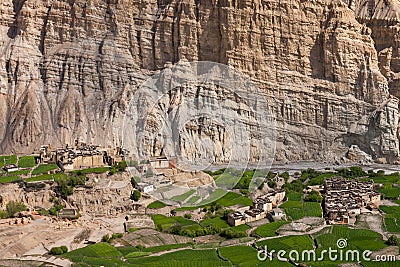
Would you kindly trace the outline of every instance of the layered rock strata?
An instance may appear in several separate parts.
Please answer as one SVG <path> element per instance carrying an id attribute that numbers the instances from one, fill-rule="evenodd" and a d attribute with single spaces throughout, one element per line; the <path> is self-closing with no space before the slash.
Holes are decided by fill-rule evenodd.
<path id="1" fill-rule="evenodd" d="M 353 144 L 375 158 L 384 158 L 390 162 L 396 161 L 399 153 L 398 120 L 399 54 L 399 2 L 392 0 L 329 0 L 269 0 L 223 0 L 219 1 L 175 0 L 5 0 L 0 2 L 0 126 L 1 152 L 31 152 L 42 144 L 51 143 L 55 145 L 72 144 L 75 139 L 102 145 L 120 145 L 122 137 L 121 127 L 130 99 L 140 84 L 154 72 L 178 62 L 191 61 L 212 61 L 230 65 L 255 80 L 263 92 L 277 121 L 277 142 L 276 161 L 333 160 L 342 157 Z"/>

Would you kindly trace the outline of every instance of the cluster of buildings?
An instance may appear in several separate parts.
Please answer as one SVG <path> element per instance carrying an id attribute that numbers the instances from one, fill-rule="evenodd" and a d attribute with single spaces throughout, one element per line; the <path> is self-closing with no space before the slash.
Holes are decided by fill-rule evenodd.
<path id="1" fill-rule="evenodd" d="M 244 224 L 250 222 L 256 221 L 264 218 L 269 217 L 281 219 L 285 215 L 282 211 L 276 208 L 279 204 L 283 202 L 286 194 L 284 190 L 274 190 L 261 197 L 259 197 L 253 201 L 253 204 L 251 208 L 244 211 L 245 212 L 237 211 L 232 213 L 227 216 L 227 221 L 231 226 L 235 226 Z"/>
<path id="2" fill-rule="evenodd" d="M 86 143 L 75 141 L 75 145 L 71 148 L 68 144 L 65 148 L 52 149 L 50 145 L 44 145 L 40 147 L 39 163 L 45 164 L 46 163 L 56 163 L 65 170 L 74 170 L 88 168 L 111 166 L 124 160 L 124 155 L 129 153 L 120 147 L 113 149 L 102 148 L 97 145 L 87 145 Z"/>
<path id="3" fill-rule="evenodd" d="M 326 180 L 324 184 L 325 198 L 324 202 L 325 216 L 326 219 L 329 224 L 354 224 L 356 220 L 356 216 L 362 213 L 369 212 L 374 209 L 377 209 L 381 200 L 381 195 L 374 191 L 374 182 L 372 181 L 362 182 L 356 179 L 352 180 L 348 180 L 340 177 L 334 177 Z"/>
<path id="4" fill-rule="evenodd" d="M 137 189 L 144 193 L 149 193 L 153 191 L 157 188 L 167 186 L 172 184 L 172 181 L 167 179 L 164 175 L 164 173 L 176 168 L 177 162 L 176 158 L 168 158 L 165 156 L 161 156 L 159 157 L 154 157 L 144 163 L 138 165 L 138 170 L 141 175 L 147 176 L 151 176 L 151 182 L 141 182 L 137 184 Z"/>

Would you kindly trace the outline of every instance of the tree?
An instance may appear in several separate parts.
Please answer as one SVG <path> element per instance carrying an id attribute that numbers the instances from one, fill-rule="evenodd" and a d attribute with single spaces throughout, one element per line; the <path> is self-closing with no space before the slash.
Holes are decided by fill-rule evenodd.
<path id="1" fill-rule="evenodd" d="M 117 164 L 117 168 L 118 172 L 124 172 L 126 170 L 127 166 L 127 164 L 125 160 L 122 161 L 118 163 Z"/>
<path id="2" fill-rule="evenodd" d="M 290 176 L 288 172 L 286 171 L 282 173 L 279 175 L 279 176 L 283 178 L 284 178 L 285 182 L 287 182 L 289 180 Z"/>
<path id="3" fill-rule="evenodd" d="M 134 190 L 131 197 L 132 200 L 137 201 L 141 198 L 141 192 L 138 190 Z"/>
<path id="4" fill-rule="evenodd" d="M 270 180 L 267 182 L 268 186 L 268 187 L 272 188 L 276 188 L 277 187 L 277 183 L 275 182 L 276 181 Z"/>
<path id="5" fill-rule="evenodd" d="M 392 235 L 392 237 L 391 235 L 386 243 L 389 245 L 394 246 L 398 246 L 400 244 L 399 240 L 396 236 Z"/>
<path id="6" fill-rule="evenodd" d="M 184 215 L 184 218 L 189 219 L 193 218 L 191 217 L 193 216 L 189 213 L 188 213 Z"/>
<path id="7" fill-rule="evenodd" d="M 139 244 L 135 246 L 138 250 L 142 251 L 145 247 L 143 245 Z"/>
<path id="8" fill-rule="evenodd" d="M 317 191 L 313 190 L 312 192 L 307 195 L 304 199 L 305 201 L 310 202 L 316 202 L 321 203 L 323 199 L 323 198 Z"/>
<path id="9" fill-rule="evenodd" d="M 136 176 L 135 176 L 131 178 L 131 183 L 132 187 L 136 188 L 137 185 L 137 181 L 140 181 L 140 178 Z"/>
<path id="10" fill-rule="evenodd" d="M 9 202 L 8 202 L 6 206 L 6 210 L 8 214 L 9 217 L 12 217 L 15 213 L 28 210 L 24 203 L 20 202 L 12 201 Z"/>

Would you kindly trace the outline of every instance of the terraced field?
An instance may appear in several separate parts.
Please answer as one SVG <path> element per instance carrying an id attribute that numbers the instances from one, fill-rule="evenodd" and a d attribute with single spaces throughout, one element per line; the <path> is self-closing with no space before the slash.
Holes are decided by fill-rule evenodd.
<path id="1" fill-rule="evenodd" d="M 290 222 L 284 221 L 276 221 L 278 222 L 274 222 L 268 223 L 258 227 L 255 231 L 254 233 L 258 236 L 263 237 L 267 237 L 276 236 L 276 230 L 280 228 L 283 225 L 288 223 Z"/>
<path id="2" fill-rule="evenodd" d="M 308 250 L 313 248 L 313 241 L 309 236 L 305 235 L 301 235 L 299 236 L 287 236 L 279 238 L 271 239 L 258 242 L 257 241 L 257 245 L 263 248 L 267 246 L 269 251 L 272 250 L 277 250 L 275 251 L 283 250 L 287 251 L 293 249 L 302 251 L 303 250 Z"/>
<path id="3" fill-rule="evenodd" d="M 159 201 L 155 201 L 151 203 L 146 207 L 152 209 L 157 209 L 162 208 L 166 206 L 163 202 Z"/>
<path id="4" fill-rule="evenodd" d="M 293 265 L 285 262 L 282 262 L 275 260 L 271 262 L 268 258 L 265 262 L 258 260 L 257 255 L 257 251 L 253 247 L 247 246 L 232 246 L 230 247 L 225 247 L 219 248 L 219 253 L 221 257 L 229 261 L 234 266 L 248 267 L 257 266 L 264 266 L 289 267 Z"/>
<path id="5" fill-rule="evenodd" d="M 167 217 L 167 216 L 157 214 L 152 216 L 152 218 L 157 229 L 163 231 L 175 225 L 185 226 L 194 225 L 198 225 L 197 223 L 191 220 L 178 216 Z"/>
<path id="6" fill-rule="evenodd" d="M 18 160 L 18 167 L 21 168 L 31 168 L 35 166 L 36 164 L 34 156 L 21 156 Z"/>
<path id="7" fill-rule="evenodd" d="M 316 240 L 319 248 L 337 247 L 337 240 L 342 239 L 346 239 L 348 244 L 347 248 L 352 249 L 357 249 L 362 251 L 369 250 L 374 251 L 379 250 L 387 246 L 383 240 L 381 234 L 377 233 L 370 230 L 362 229 L 351 229 L 346 226 L 340 226 L 336 225 L 331 227 L 330 232 L 321 234 L 317 234 Z"/>
<path id="8" fill-rule="evenodd" d="M 0 183 L 8 183 L 15 182 L 21 179 L 20 178 L 19 176 L 0 176 Z"/>
<path id="9" fill-rule="evenodd" d="M 380 206 L 379 208 L 385 213 L 384 218 L 384 225 L 387 231 L 391 233 L 400 233 L 400 206 Z"/>
<path id="10" fill-rule="evenodd" d="M 251 206 L 252 204 L 252 200 L 248 197 L 246 197 L 240 194 L 232 192 L 229 192 L 221 198 L 216 201 L 216 202 L 225 207 L 228 207 L 236 205 L 247 206 Z"/>
<path id="11" fill-rule="evenodd" d="M 227 266 L 233 266 L 229 261 L 225 261 L 218 257 L 216 249 L 209 249 L 207 250 L 184 250 L 170 253 L 159 256 L 147 257 L 132 259 L 128 259 L 127 262 L 133 266 L 141 266 L 162 267 L 166 266 L 171 267 L 194 266 L 204 267 Z"/>
<path id="12" fill-rule="evenodd" d="M 297 220 L 301 219 L 305 217 L 322 217 L 322 209 L 320 204 L 316 202 L 305 202 L 303 199 L 303 193 L 291 192 L 287 194 L 288 200 L 279 207 L 285 209 L 285 212 L 289 219 L 293 220 Z"/>
<path id="13" fill-rule="evenodd" d="M 57 169 L 59 167 L 55 164 L 43 164 L 38 166 L 32 171 L 32 175 L 36 175 L 41 174 L 48 173 L 49 171 Z"/>
<path id="14" fill-rule="evenodd" d="M 216 226 L 220 228 L 228 228 L 230 227 L 229 224 L 227 224 L 226 220 L 224 220 L 220 217 L 216 217 L 211 219 L 206 219 L 200 222 L 200 225 L 204 227 L 210 226 L 212 225 Z"/>
<path id="15" fill-rule="evenodd" d="M 5 163 L 6 164 L 17 164 L 17 162 L 18 160 L 16 155 L 10 155 L 6 156 L 0 156 L 0 167 L 3 167 Z"/>

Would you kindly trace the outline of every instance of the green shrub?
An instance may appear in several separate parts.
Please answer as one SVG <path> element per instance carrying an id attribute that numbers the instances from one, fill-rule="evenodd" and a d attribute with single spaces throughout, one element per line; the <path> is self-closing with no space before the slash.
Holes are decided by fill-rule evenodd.
<path id="1" fill-rule="evenodd" d="M 66 246 L 63 246 L 59 247 L 55 247 L 51 248 L 50 252 L 48 252 L 52 255 L 61 255 L 68 252 L 68 248 Z"/>
<path id="2" fill-rule="evenodd" d="M 45 216 L 49 215 L 49 211 L 43 208 L 37 208 L 36 210 L 39 214 L 40 215 Z"/>
<path id="3" fill-rule="evenodd" d="M 8 214 L 9 217 L 12 217 L 15 213 L 28 210 L 24 203 L 20 202 L 11 201 L 9 202 L 8 202 L 6 206 L 6 210 Z"/>
<path id="4" fill-rule="evenodd" d="M 123 236 L 123 234 L 121 233 L 114 233 L 110 235 L 108 234 L 103 236 L 102 238 L 102 242 L 106 242 L 109 243 L 113 240 L 118 238 L 122 238 Z"/>
<path id="5" fill-rule="evenodd" d="M 390 236 L 386 243 L 389 245 L 394 246 L 398 246 L 400 243 L 398 238 L 394 235 L 393 235 L 391 236 Z"/>
<path id="6" fill-rule="evenodd" d="M 305 201 L 310 202 L 316 202 L 321 203 L 323 199 L 323 198 L 317 191 L 313 190 L 312 192 L 307 195 L 304 199 Z"/>
<path id="7" fill-rule="evenodd" d="M 230 229 L 227 229 L 223 230 L 220 234 L 220 236 L 224 237 L 228 239 L 238 238 L 242 237 L 246 237 L 247 236 L 246 233 L 242 232 L 240 232 Z"/>
<path id="8" fill-rule="evenodd" d="M 284 178 L 285 182 L 287 182 L 289 180 L 290 176 L 288 172 L 286 171 L 282 173 L 279 175 L 279 176 L 283 178 Z"/>
<path id="9" fill-rule="evenodd" d="M 141 193 L 140 191 L 135 189 L 132 194 L 131 199 L 135 201 L 138 201 L 141 197 Z"/>
<path id="10" fill-rule="evenodd" d="M 135 246 L 137 247 L 136 248 L 141 251 L 145 248 L 143 245 L 139 244 Z"/>
<path id="11" fill-rule="evenodd" d="M 65 177 L 61 177 L 57 180 L 59 192 L 60 192 L 62 197 L 65 199 L 70 195 L 72 195 L 74 187 L 78 185 L 85 185 L 86 179 L 85 175 L 78 175 L 77 173 L 73 173 L 75 174 Z"/>
<path id="12" fill-rule="evenodd" d="M 9 215 L 7 211 L 1 210 L 0 211 L 0 219 L 4 219 L 9 218 Z"/>
<path id="13" fill-rule="evenodd" d="M 159 201 L 155 201 L 151 203 L 147 206 L 147 208 L 152 209 L 158 209 L 166 207 L 166 204 L 162 203 L 164 202 Z"/>

